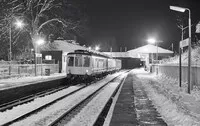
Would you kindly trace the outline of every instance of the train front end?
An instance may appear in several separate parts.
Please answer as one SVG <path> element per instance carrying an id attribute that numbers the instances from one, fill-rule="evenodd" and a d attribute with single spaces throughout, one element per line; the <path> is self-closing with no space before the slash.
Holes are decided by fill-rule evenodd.
<path id="1" fill-rule="evenodd" d="M 66 70 L 67 74 L 67 78 L 72 80 L 77 79 L 83 79 L 90 75 L 91 75 L 90 60 L 90 55 L 87 55 L 79 53 L 69 53 L 67 56 L 67 65 Z"/>

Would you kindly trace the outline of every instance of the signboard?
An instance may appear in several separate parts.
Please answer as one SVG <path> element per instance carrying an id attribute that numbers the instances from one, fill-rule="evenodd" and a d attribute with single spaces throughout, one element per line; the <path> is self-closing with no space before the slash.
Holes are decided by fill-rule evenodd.
<path id="1" fill-rule="evenodd" d="M 36 53 L 36 57 L 42 57 L 42 54 L 38 53 Z"/>
<path id="2" fill-rule="evenodd" d="M 50 55 L 46 55 L 45 58 L 47 60 L 52 60 L 52 56 Z"/>
<path id="3" fill-rule="evenodd" d="M 185 47 L 189 45 L 189 38 L 186 39 L 181 41 L 180 42 L 180 48 L 181 48 Z"/>
<path id="4" fill-rule="evenodd" d="M 200 22 L 198 22 L 198 24 L 196 26 L 196 33 L 200 33 Z"/>

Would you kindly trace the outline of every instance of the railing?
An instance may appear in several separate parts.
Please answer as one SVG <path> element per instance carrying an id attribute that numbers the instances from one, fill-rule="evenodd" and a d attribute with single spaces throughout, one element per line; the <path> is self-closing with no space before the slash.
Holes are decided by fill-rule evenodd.
<path id="1" fill-rule="evenodd" d="M 35 75 L 35 64 L 11 64 L 3 63 L 5 64 L 0 64 L 0 79 L 5 78 L 7 78 L 15 76 L 28 76 Z M 50 71 L 50 74 L 57 73 L 59 72 L 59 65 L 57 64 L 37 64 L 36 69 L 36 73 L 38 76 L 45 75 L 47 74 L 45 73 L 47 69 Z"/>

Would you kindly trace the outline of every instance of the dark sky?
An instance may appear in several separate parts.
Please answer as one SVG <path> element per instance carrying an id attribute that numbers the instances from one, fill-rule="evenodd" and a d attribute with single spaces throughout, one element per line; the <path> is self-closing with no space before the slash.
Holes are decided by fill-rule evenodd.
<path id="1" fill-rule="evenodd" d="M 197 13 L 200 13 L 200 0 L 91 0 L 87 2 L 87 13 L 89 17 L 89 25 L 91 29 L 92 38 L 98 40 L 99 38 L 112 37 L 116 38 L 117 48 L 121 47 L 128 47 L 128 50 L 137 47 L 147 44 L 146 39 L 151 36 L 163 41 L 160 45 L 165 48 L 169 48 L 173 42 L 176 48 L 181 37 L 180 34 L 180 28 L 179 30 L 176 24 L 177 22 L 176 20 L 177 16 L 181 16 L 185 18 L 185 26 L 188 24 L 187 21 L 188 12 L 182 13 L 173 11 L 169 9 L 169 5 L 173 5 L 190 8 L 192 13 L 192 23 L 197 23 L 200 18 L 200 15 Z M 100 44 L 101 46 L 101 41 L 98 41 Z"/>

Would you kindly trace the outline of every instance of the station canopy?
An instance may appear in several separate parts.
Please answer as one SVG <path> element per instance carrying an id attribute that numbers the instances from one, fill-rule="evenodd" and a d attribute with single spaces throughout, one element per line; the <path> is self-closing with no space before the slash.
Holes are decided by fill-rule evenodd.
<path id="1" fill-rule="evenodd" d="M 157 53 L 157 48 L 158 50 L 158 54 L 173 54 L 173 51 L 172 51 L 159 47 L 149 44 L 135 49 L 133 49 L 128 51 L 130 56 L 132 57 L 136 57 L 134 58 L 138 57 L 138 55 L 146 54 L 150 54 L 155 53 L 153 54 Z"/>

